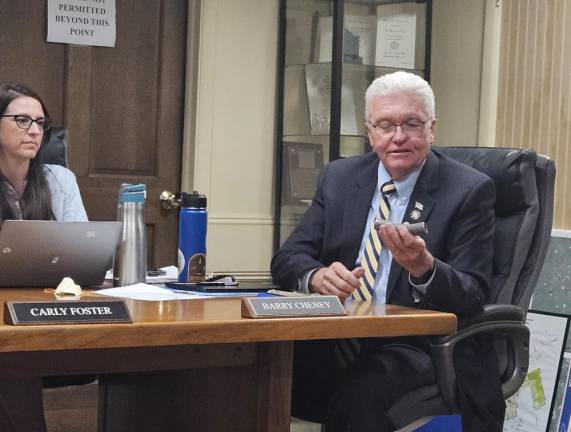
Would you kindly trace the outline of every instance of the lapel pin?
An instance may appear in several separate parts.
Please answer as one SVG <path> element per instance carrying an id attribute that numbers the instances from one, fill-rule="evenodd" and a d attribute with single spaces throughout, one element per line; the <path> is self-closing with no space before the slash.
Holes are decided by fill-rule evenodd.
<path id="1" fill-rule="evenodd" d="M 424 205 L 421 203 L 417 201 L 415 203 L 415 208 L 422 211 L 424 209 Z"/>
<path id="2" fill-rule="evenodd" d="M 410 215 L 411 220 L 413 220 L 415 221 L 420 219 L 420 211 L 416 209 L 412 211 Z"/>

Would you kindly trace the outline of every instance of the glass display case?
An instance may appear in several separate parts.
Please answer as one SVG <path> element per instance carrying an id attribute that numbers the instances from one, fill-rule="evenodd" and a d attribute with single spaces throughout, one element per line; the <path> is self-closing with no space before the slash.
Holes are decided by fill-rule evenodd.
<path id="1" fill-rule="evenodd" d="M 318 175 L 325 164 L 334 159 L 360 154 L 368 150 L 369 146 L 366 135 L 364 94 L 371 81 L 378 76 L 397 70 L 407 70 L 429 79 L 431 0 L 280 0 L 280 19 L 277 120 L 276 125 L 277 171 L 275 213 L 274 249 L 279 248 L 311 203 Z"/>

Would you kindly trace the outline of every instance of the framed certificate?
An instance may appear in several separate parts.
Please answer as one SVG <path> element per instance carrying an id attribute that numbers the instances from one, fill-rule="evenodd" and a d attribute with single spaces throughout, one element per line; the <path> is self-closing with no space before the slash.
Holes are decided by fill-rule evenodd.
<path id="1" fill-rule="evenodd" d="M 305 201 L 310 201 L 315 193 L 317 178 L 323 166 L 323 148 L 321 144 L 294 142 L 284 142 L 283 151 L 283 180 L 282 184 L 283 202 L 286 204 L 300 204 Z"/>

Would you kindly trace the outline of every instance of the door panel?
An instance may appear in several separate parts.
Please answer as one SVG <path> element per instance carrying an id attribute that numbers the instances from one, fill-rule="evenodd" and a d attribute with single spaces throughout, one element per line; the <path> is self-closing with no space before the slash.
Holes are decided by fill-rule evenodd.
<path id="1" fill-rule="evenodd" d="M 65 45 L 44 42 L 47 33 L 46 18 L 47 2 L 34 0 L 0 0 L 0 82 L 23 82 L 38 92 L 47 103 L 51 116 L 58 120 L 63 118 L 65 70 Z"/>
<path id="2" fill-rule="evenodd" d="M 141 182 L 147 185 L 145 219 L 149 233 L 149 263 L 152 267 L 175 264 L 177 237 L 177 214 L 160 209 L 158 197 L 163 189 L 179 190 L 180 186 L 186 57 L 187 17 L 187 0 L 117 0 L 117 39 L 115 48 L 81 46 L 46 43 L 46 3 L 35 0 L 0 0 L 0 57 L 2 61 L 0 81 L 20 81 L 37 90 L 45 100 L 56 123 L 69 129 L 69 167 L 76 174 L 89 218 L 93 220 L 112 220 L 116 218 L 117 190 L 122 182 Z"/>

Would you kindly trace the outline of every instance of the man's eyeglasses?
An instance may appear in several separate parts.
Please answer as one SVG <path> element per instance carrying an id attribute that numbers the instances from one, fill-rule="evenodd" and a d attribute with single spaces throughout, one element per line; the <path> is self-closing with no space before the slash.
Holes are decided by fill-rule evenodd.
<path id="1" fill-rule="evenodd" d="M 411 119 L 399 124 L 395 124 L 390 122 L 382 121 L 379 123 L 375 124 L 369 121 L 368 122 L 378 135 L 381 136 L 394 135 L 398 126 L 402 128 L 403 133 L 409 136 L 413 136 L 417 137 L 421 135 L 423 131 L 425 124 L 432 119 L 428 119 L 423 121 L 416 119 Z"/>
<path id="2" fill-rule="evenodd" d="M 32 123 L 36 123 L 40 131 L 47 131 L 51 128 L 52 122 L 52 118 L 43 117 L 39 117 L 34 119 L 27 115 L 19 114 L 21 115 L 4 115 L 0 116 L 1 117 L 9 117 L 13 118 L 19 128 L 27 130 L 31 127 Z"/>

